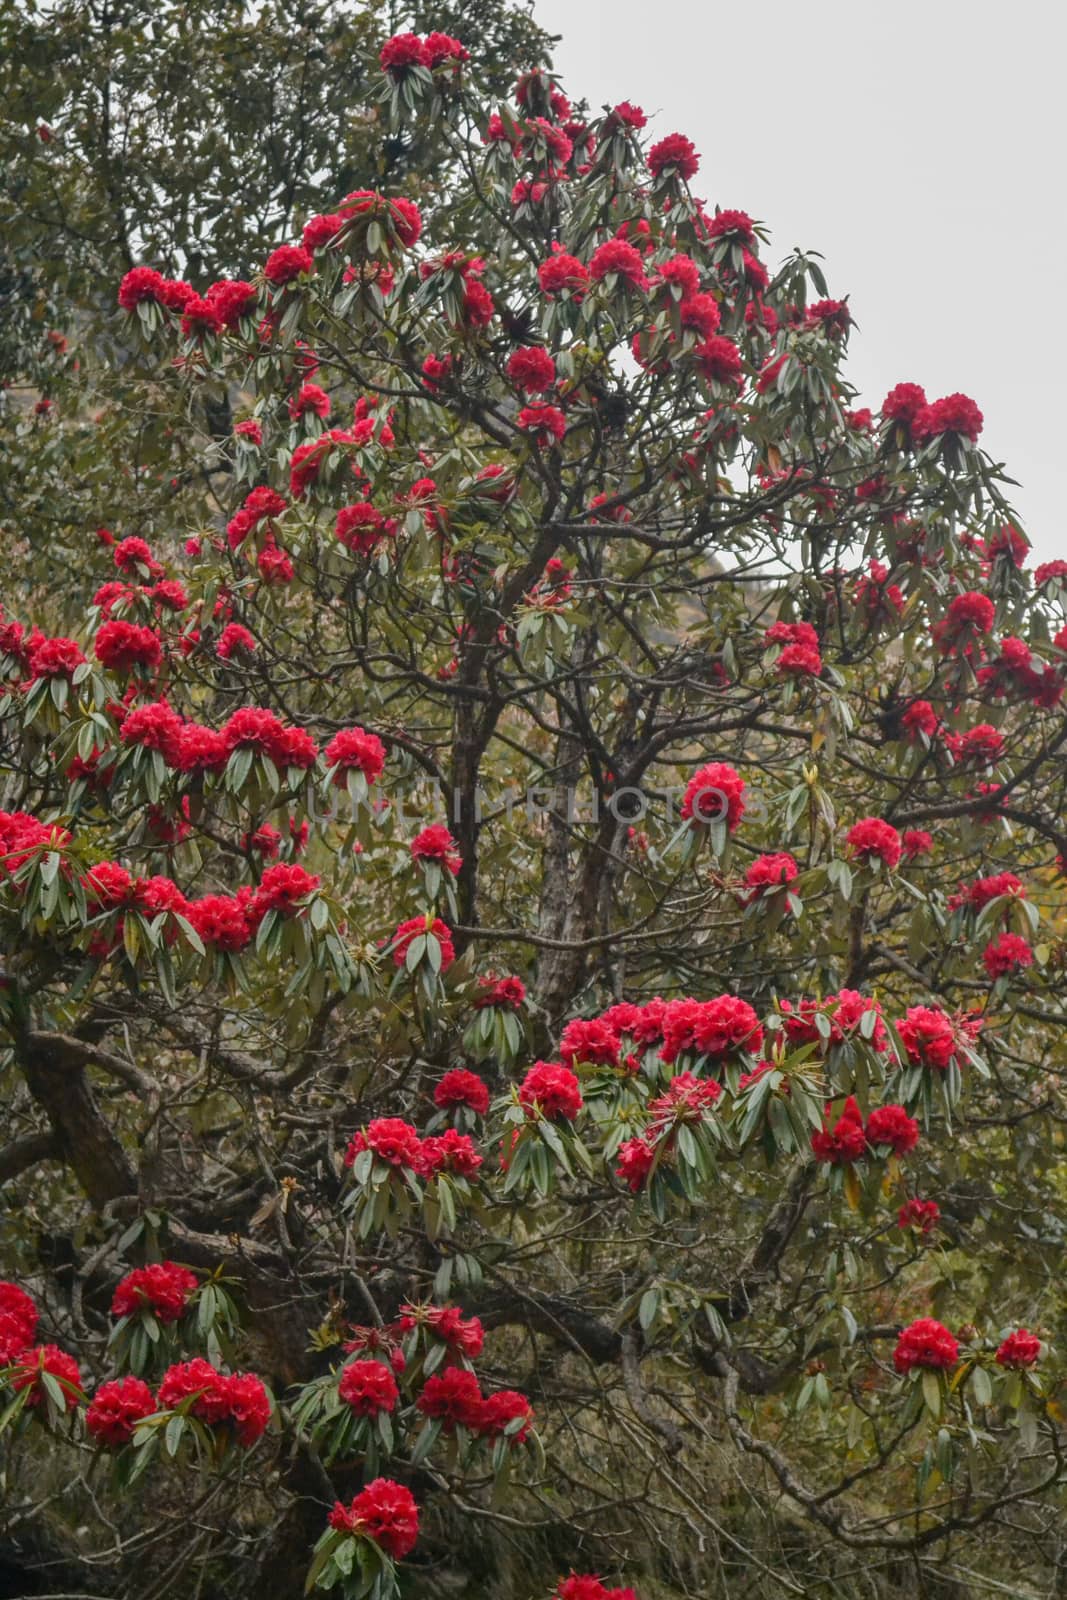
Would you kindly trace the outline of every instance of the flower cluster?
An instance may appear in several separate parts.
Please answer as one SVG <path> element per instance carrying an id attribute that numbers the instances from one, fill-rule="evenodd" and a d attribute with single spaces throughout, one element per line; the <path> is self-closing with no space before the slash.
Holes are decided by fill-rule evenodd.
<path id="1" fill-rule="evenodd" d="M 268 1426 L 271 1415 L 271 1400 L 261 1379 L 250 1373 L 223 1374 L 202 1357 L 171 1366 L 163 1376 L 156 1397 L 158 1411 L 185 1409 L 185 1413 L 213 1428 L 227 1427 L 242 1446 L 249 1447 L 260 1438 Z"/>
<path id="2" fill-rule="evenodd" d="M 894 1365 L 899 1373 L 907 1373 L 917 1367 L 944 1371 L 952 1368 L 957 1364 L 959 1348 L 956 1338 L 939 1322 L 926 1316 L 917 1320 L 901 1331 L 894 1353 Z"/>
<path id="3" fill-rule="evenodd" d="M 173 1323 L 182 1317 L 198 1284 L 195 1274 L 172 1261 L 163 1261 L 136 1268 L 126 1275 L 116 1287 L 112 1301 L 112 1315 L 119 1317 L 135 1316 L 143 1310 L 151 1313 L 161 1324 Z"/>
<path id="4" fill-rule="evenodd" d="M 840 1116 L 831 1127 L 828 1108 L 823 1129 L 812 1134 L 811 1149 L 817 1160 L 830 1165 L 852 1165 L 871 1152 L 887 1151 L 899 1157 L 913 1150 L 919 1139 L 919 1125 L 900 1105 L 886 1104 L 871 1110 L 865 1127 L 859 1105 L 851 1094 L 846 1099 Z"/>

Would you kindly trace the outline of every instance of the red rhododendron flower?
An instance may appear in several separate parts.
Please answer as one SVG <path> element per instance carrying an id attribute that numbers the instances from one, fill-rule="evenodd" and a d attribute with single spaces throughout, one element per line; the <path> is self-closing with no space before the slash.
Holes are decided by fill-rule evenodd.
<path id="1" fill-rule="evenodd" d="M 741 821 L 745 808 L 744 796 L 745 784 L 733 767 L 725 763 L 713 762 L 700 768 L 689 780 L 681 805 L 681 817 L 695 824 L 725 820 L 729 833 L 735 832 Z"/>
<path id="2" fill-rule="evenodd" d="M 370 1150 L 389 1165 L 410 1167 L 414 1170 L 420 1166 L 422 1142 L 416 1129 L 401 1118 L 386 1117 L 371 1120 L 365 1131 L 359 1130 L 351 1139 L 344 1158 L 344 1164 L 349 1167 L 353 1166 L 358 1155 L 364 1150 Z"/>
<path id="3" fill-rule="evenodd" d="M 519 1010 L 526 998 L 525 984 L 516 976 L 507 976 L 499 979 L 491 972 L 478 979 L 479 990 L 472 1002 L 474 1009 L 481 1009 L 487 1006 L 503 1006 L 513 1010 Z"/>
<path id="4" fill-rule="evenodd" d="M 184 1313 L 191 1297 L 198 1285 L 198 1280 L 193 1272 L 171 1261 L 163 1261 L 134 1269 L 120 1281 L 114 1292 L 111 1309 L 113 1316 L 126 1317 L 135 1315 L 143 1309 L 149 1309 L 160 1323 L 168 1324 L 177 1321 Z"/>
<path id="5" fill-rule="evenodd" d="M 683 1072 L 672 1077 L 664 1094 L 649 1101 L 648 1109 L 653 1121 L 648 1135 L 653 1136 L 673 1124 L 701 1122 L 705 1112 L 713 1108 L 721 1097 L 722 1089 L 718 1081 L 698 1077 L 690 1072 Z"/>
<path id="6" fill-rule="evenodd" d="M 609 1600 L 610 1592 L 596 1575 L 580 1575 L 572 1573 L 568 1578 L 561 1580 L 555 1592 L 552 1600 Z"/>
<path id="7" fill-rule="evenodd" d="M 395 1409 L 399 1399 L 399 1392 L 391 1369 L 380 1361 L 369 1359 L 349 1363 L 342 1370 L 338 1385 L 338 1396 L 356 1415 L 373 1418 L 383 1412 L 390 1413 Z"/>
<path id="8" fill-rule="evenodd" d="M 866 1152 L 867 1141 L 858 1104 L 853 1096 L 849 1096 L 845 1101 L 841 1115 L 831 1128 L 827 1116 L 823 1129 L 813 1133 L 811 1141 L 812 1152 L 818 1161 L 833 1165 L 850 1165 L 861 1159 Z"/>
<path id="9" fill-rule="evenodd" d="M 257 925 L 269 911 L 285 916 L 302 910 L 306 901 L 319 887 L 321 878 L 308 872 L 298 864 L 280 863 L 269 868 L 264 872 L 260 885 L 248 905 L 249 921 Z"/>
<path id="10" fill-rule="evenodd" d="M 223 630 L 216 644 L 216 654 L 219 659 L 229 660 L 239 653 L 252 654 L 256 648 L 256 640 L 248 629 L 237 623 L 229 623 Z"/>
<path id="11" fill-rule="evenodd" d="M 660 177 L 664 172 L 673 171 L 683 180 L 688 181 L 698 172 L 700 158 L 692 142 L 685 136 L 679 133 L 672 133 L 657 142 L 649 149 L 647 158 L 649 169 L 656 178 Z"/>
<path id="12" fill-rule="evenodd" d="M 705 220 L 707 234 L 710 240 L 724 239 L 751 249 L 756 249 L 757 241 L 752 220 L 748 214 L 742 210 L 728 208 L 717 211 L 714 217 Z"/>
<path id="13" fill-rule="evenodd" d="M 283 769 L 289 766 L 308 767 L 313 764 L 317 751 L 314 741 L 302 730 L 285 727 L 273 713 L 260 707 L 242 707 L 235 711 L 221 730 L 224 747 L 228 756 L 238 749 L 252 749 L 270 758 L 276 766 Z"/>
<path id="14" fill-rule="evenodd" d="M 291 419 L 295 420 L 310 413 L 324 419 L 330 415 L 331 403 L 329 397 L 321 387 L 312 383 L 304 383 L 295 396 L 291 396 L 288 403 L 288 411 Z"/>
<path id="15" fill-rule="evenodd" d="M 324 751 L 324 759 L 328 768 L 335 769 L 332 781 L 335 787 L 343 787 L 349 770 L 361 771 L 369 785 L 375 783 L 384 770 L 386 754 L 384 745 L 377 736 L 357 726 L 339 731 L 331 740 Z"/>
<path id="16" fill-rule="evenodd" d="M 384 217 L 402 246 L 410 249 L 418 241 L 422 230 L 422 218 L 418 207 L 412 200 L 402 196 L 388 198 L 373 190 L 357 190 L 347 195 L 341 210 L 346 217 L 360 217 L 365 218 Z"/>
<path id="17" fill-rule="evenodd" d="M 950 1018 L 938 1008 L 912 1007 L 898 1024 L 898 1033 L 907 1053 L 909 1062 L 938 1071 L 945 1071 L 958 1051 L 957 1033 Z"/>
<path id="18" fill-rule="evenodd" d="M 913 423 L 913 435 L 920 441 L 949 433 L 977 442 L 983 426 L 983 415 L 974 401 L 964 394 L 956 393 L 935 401 L 923 408 L 915 417 Z"/>
<path id="19" fill-rule="evenodd" d="M 899 1208 L 897 1222 L 901 1230 L 916 1228 L 924 1235 L 929 1234 L 936 1226 L 940 1218 L 940 1209 L 936 1202 L 917 1198 L 912 1198 Z"/>
<path id="20" fill-rule="evenodd" d="M 705 341 L 715 334 L 720 324 L 721 316 L 717 302 L 711 294 L 699 293 L 683 299 L 678 309 L 679 320 L 682 328 L 696 333 L 700 339 Z"/>
<path id="21" fill-rule="evenodd" d="M 251 941 L 252 931 L 248 915 L 248 900 L 222 895 L 207 895 L 198 900 L 190 902 L 186 913 L 188 920 L 206 947 L 224 951 L 236 952 L 245 949 Z"/>
<path id="22" fill-rule="evenodd" d="M 660 1058 L 670 1065 L 683 1053 L 692 1053 L 716 1060 L 739 1051 L 757 1055 L 763 1043 L 763 1030 L 756 1013 L 748 1003 L 734 996 L 723 995 L 705 1002 L 682 1000 L 668 1006 L 663 1022 L 663 1045 Z"/>
<path id="23" fill-rule="evenodd" d="M 1040 1357 L 1042 1348 L 1040 1339 L 1024 1328 L 1020 1328 L 1008 1335 L 1000 1345 L 996 1353 L 995 1360 L 1002 1367 L 1018 1370 L 1033 1366 Z"/>
<path id="24" fill-rule="evenodd" d="M 1017 569 L 1024 567 L 1030 548 L 1030 543 L 1024 534 L 1011 525 L 1004 525 L 991 536 L 987 543 L 986 549 L 988 558 L 992 561 L 1001 558 Z"/>
<path id="25" fill-rule="evenodd" d="M 934 739 L 941 725 L 941 721 L 930 702 L 920 699 L 911 703 L 901 717 L 901 724 L 910 740 L 915 743 L 920 735 L 924 735 L 929 739 Z"/>
<path id="26" fill-rule="evenodd" d="M 892 825 L 879 818 L 871 817 L 862 819 L 851 827 L 846 837 L 846 845 L 858 859 L 867 863 L 873 860 L 879 860 L 889 869 L 895 868 L 899 862 L 902 849 L 900 834 Z"/>
<path id="27" fill-rule="evenodd" d="M 910 430 L 913 426 L 917 417 L 927 408 L 927 398 L 924 390 L 920 385 L 909 383 L 900 383 L 889 392 L 882 403 L 881 412 L 883 419 L 902 424 Z"/>
<path id="28" fill-rule="evenodd" d="M 260 1438 L 269 1424 L 271 1412 L 269 1396 L 261 1379 L 252 1373 L 235 1373 L 223 1379 L 228 1419 L 233 1425 L 238 1441 L 247 1448 Z"/>
<path id="29" fill-rule="evenodd" d="M 263 269 L 266 280 L 276 287 L 284 286 L 292 282 L 302 274 L 311 273 L 314 269 L 314 262 L 311 253 L 301 246 L 283 245 L 276 248 L 268 257 Z"/>
<path id="30" fill-rule="evenodd" d="M 455 960 L 455 949 L 450 930 L 440 918 L 435 918 L 428 929 L 425 917 L 416 917 L 402 923 L 396 929 L 392 940 L 394 964 L 398 967 L 404 966 L 409 948 L 415 939 L 429 933 L 436 938 L 440 947 L 442 972 L 448 969 Z"/>
<path id="31" fill-rule="evenodd" d="M 217 333 L 221 330 L 222 324 L 215 304 L 207 299 L 194 295 L 185 304 L 181 320 L 181 332 L 184 337 L 190 339 L 200 339 L 207 335 Z"/>
<path id="32" fill-rule="evenodd" d="M 447 827 L 443 824 L 433 824 L 422 830 L 410 844 L 410 854 L 415 861 L 433 861 L 442 863 L 452 875 L 458 874 L 462 863 L 457 844 Z"/>
<path id="33" fill-rule="evenodd" d="M 947 655 L 970 643 L 978 636 L 991 633 L 995 616 L 995 606 L 988 596 L 976 591 L 968 591 L 954 597 L 950 603 L 945 617 L 936 623 L 932 631 L 933 639 L 940 653 Z"/>
<path id="34" fill-rule="evenodd" d="M 459 40 L 441 31 L 433 31 L 426 38 L 424 44 L 424 62 L 432 70 L 449 62 L 457 64 L 466 62 L 470 60 L 469 52 Z"/>
<path id="35" fill-rule="evenodd" d="M 548 1121 L 573 1121 L 582 1109 L 583 1101 L 578 1078 L 572 1071 L 558 1063 L 538 1061 L 527 1071 L 519 1090 L 519 1102 L 531 1115 L 536 1107 Z"/>
<path id="36" fill-rule="evenodd" d="M 341 507 L 337 514 L 335 526 L 335 534 L 339 541 L 356 554 L 371 554 L 384 537 L 395 532 L 395 524 L 389 521 L 366 500 Z"/>
<path id="37" fill-rule="evenodd" d="M 286 551 L 277 544 L 273 535 L 268 535 L 257 557 L 257 567 L 264 582 L 273 585 L 285 585 L 293 581 L 294 569 L 291 559 Z"/>
<path id="38" fill-rule="evenodd" d="M 306 222 L 302 231 L 301 241 L 304 248 L 309 251 L 314 252 L 329 245 L 333 240 L 343 225 L 344 218 L 338 213 L 314 215 Z"/>
<path id="39" fill-rule="evenodd" d="M 925 830 L 906 830 L 902 836 L 902 850 L 904 858 L 909 861 L 913 861 L 933 852 L 934 844 L 933 836 Z"/>
<path id="40" fill-rule="evenodd" d="M 508 361 L 507 368 L 508 376 L 516 386 L 531 394 L 541 393 L 550 388 L 556 379 L 556 369 L 554 359 L 542 346 L 531 346 L 514 351 Z"/>
<path id="41" fill-rule="evenodd" d="M 589 280 L 587 269 L 579 259 L 560 250 L 539 266 L 538 271 L 539 283 L 544 294 L 551 296 L 566 292 L 578 296 L 587 288 Z"/>
<path id="42" fill-rule="evenodd" d="M 619 1039 L 614 1030 L 601 1019 L 574 1019 L 566 1025 L 561 1036 L 559 1049 L 561 1060 L 567 1067 L 572 1068 L 578 1063 L 613 1066 L 618 1065 L 619 1053 Z"/>
<path id="43" fill-rule="evenodd" d="M 382 47 L 379 54 L 379 60 L 383 69 L 395 76 L 401 76 L 411 68 L 427 65 L 426 49 L 423 39 L 412 32 L 401 32 L 391 37 Z"/>
<path id="44" fill-rule="evenodd" d="M 152 668 L 160 663 L 162 651 L 159 638 L 152 629 L 120 620 L 110 620 L 102 624 L 95 637 L 94 652 L 101 664 L 110 670 L 126 673 L 135 667 Z"/>
<path id="45" fill-rule="evenodd" d="M 19 1286 L 3 1279 L 0 1283 L 0 1365 L 6 1365 L 32 1342 L 38 1324 L 38 1310 L 32 1298 Z M 0 833 L 0 848 L 6 848 L 6 843 Z"/>
<path id="46" fill-rule="evenodd" d="M 401 1307 L 398 1325 L 400 1332 L 409 1333 L 422 1326 L 448 1346 L 450 1351 L 471 1360 L 476 1359 L 482 1352 L 484 1345 L 484 1329 L 478 1317 L 464 1318 L 458 1306 L 417 1305 L 408 1304 Z"/>
<path id="47" fill-rule="evenodd" d="M 744 878 L 745 888 L 749 891 L 748 899 L 752 900 L 793 881 L 798 876 L 798 866 L 792 855 L 787 852 L 774 852 L 757 857 L 746 870 Z"/>
<path id="48" fill-rule="evenodd" d="M 225 766 L 229 754 L 223 735 L 219 732 L 194 723 L 185 723 L 179 730 L 175 764 L 179 770 L 188 773 L 218 771 Z"/>
<path id="49" fill-rule="evenodd" d="M 698 267 L 689 255 L 677 254 L 656 268 L 653 283 L 655 287 L 665 286 L 677 290 L 679 298 L 683 301 L 689 300 L 698 294 L 700 287 L 700 276 Z"/>
<path id="50" fill-rule="evenodd" d="M 945 743 L 958 765 L 993 766 L 1003 754 L 1003 737 L 991 724 L 980 724 L 964 732 L 946 735 Z"/>
<path id="51" fill-rule="evenodd" d="M 78 1405 L 82 1388 L 80 1371 L 76 1360 L 52 1343 L 24 1349 L 13 1360 L 13 1371 L 10 1381 L 13 1392 L 29 1391 L 27 1405 L 32 1408 L 40 1405 L 45 1396 L 42 1374 L 47 1373 L 58 1381 L 62 1394 L 63 1411 L 73 1411 Z"/>
<path id="52" fill-rule="evenodd" d="M 135 267 L 125 274 L 120 283 L 118 293 L 118 303 L 124 310 L 133 311 L 141 302 L 162 301 L 164 279 L 157 270 L 146 267 Z"/>
<path id="53" fill-rule="evenodd" d="M 478 1380 L 473 1372 L 459 1367 L 450 1366 L 428 1378 L 416 1402 L 417 1407 L 424 1415 L 439 1421 L 449 1430 L 459 1426 L 474 1428 L 479 1418 L 483 1399 Z"/>
<path id="54" fill-rule="evenodd" d="M 519 428 L 530 433 L 538 445 L 543 447 L 563 440 L 567 430 L 566 418 L 563 412 L 557 407 L 543 403 L 535 403 L 525 407 L 520 411 L 516 420 Z"/>
<path id="55" fill-rule="evenodd" d="M 643 258 L 635 248 L 624 240 L 613 239 L 601 244 L 594 253 L 589 263 L 589 276 L 595 281 L 600 281 L 610 275 L 629 283 L 633 287 L 643 289 L 647 287 Z"/>
<path id="56" fill-rule="evenodd" d="M 490 1396 L 485 1397 L 473 1420 L 473 1426 L 478 1433 L 489 1438 L 497 1438 L 506 1434 L 513 1444 L 520 1444 L 526 1439 L 534 1420 L 533 1409 L 527 1397 L 516 1390 L 501 1390 Z M 522 1426 L 516 1429 L 514 1424 L 521 1420 Z"/>
<path id="57" fill-rule="evenodd" d="M 29 671 L 32 679 L 51 678 L 70 678 L 74 671 L 85 662 L 86 658 L 75 640 L 63 637 L 39 638 L 32 643 L 29 652 Z"/>
<path id="58" fill-rule="evenodd" d="M 979 911 L 997 898 L 1009 896 L 1018 899 L 1025 899 L 1027 895 L 1026 887 L 1014 873 L 1007 871 L 979 879 L 968 885 L 961 885 L 960 891 L 949 897 L 948 904 L 950 911 L 966 905 Z"/>
<path id="59" fill-rule="evenodd" d="M 1031 967 L 1034 960 L 1033 952 L 1025 939 L 1009 932 L 1004 932 L 988 944 L 983 953 L 983 962 L 988 975 L 991 980 Z"/>
<path id="60" fill-rule="evenodd" d="M 695 348 L 693 355 L 704 377 L 710 382 L 732 385 L 740 381 L 742 370 L 741 354 L 732 340 L 722 335 L 713 335 Z"/>
<path id="61" fill-rule="evenodd" d="M 476 1149 L 469 1135 L 460 1133 L 454 1129 L 450 1128 L 440 1135 L 430 1135 L 423 1140 L 421 1155 L 421 1172 L 428 1176 L 441 1172 L 451 1173 L 466 1178 L 474 1178 L 483 1164 L 483 1158 Z"/>
<path id="62" fill-rule="evenodd" d="M 889 1146 L 895 1155 L 902 1156 L 914 1148 L 918 1141 L 920 1131 L 918 1122 L 907 1114 L 902 1105 L 888 1104 L 875 1108 L 869 1115 L 866 1127 L 867 1142 L 872 1146 Z"/>
<path id="63" fill-rule="evenodd" d="M 156 1411 L 156 1403 L 148 1384 L 138 1377 L 128 1375 L 119 1379 L 106 1382 L 97 1389 L 86 1411 L 85 1417 L 86 1429 L 98 1443 L 114 1448 L 122 1447 L 129 1442 L 138 1423 Z"/>
<path id="64" fill-rule="evenodd" d="M 188 1413 L 210 1425 L 221 1421 L 226 1417 L 228 1409 L 224 1376 L 204 1358 L 197 1357 L 187 1362 L 174 1364 L 165 1373 L 158 1388 L 157 1401 L 160 1410 L 176 1409 L 196 1395 Z"/>
<path id="65" fill-rule="evenodd" d="M 615 1169 L 616 1176 L 629 1187 L 632 1192 L 637 1193 L 643 1188 L 649 1177 L 656 1157 L 656 1146 L 648 1141 L 646 1136 L 638 1136 L 625 1141 L 617 1151 L 618 1163 Z"/>
<path id="66" fill-rule="evenodd" d="M 122 723 L 120 734 L 123 744 L 137 745 L 145 749 L 159 750 L 168 766 L 177 766 L 179 762 L 183 726 L 181 718 L 164 700 L 137 706 L 126 715 Z"/>
<path id="67" fill-rule="evenodd" d="M 259 297 L 259 292 L 254 285 L 244 280 L 224 280 L 213 283 L 208 290 L 205 299 L 212 308 L 221 326 L 231 329 L 236 328 L 242 319 L 252 315 Z M 234 431 L 239 431 L 243 424 Z"/>
<path id="68" fill-rule="evenodd" d="M 894 1364 L 898 1372 L 906 1373 L 916 1367 L 946 1370 L 955 1366 L 958 1358 L 958 1342 L 941 1323 L 931 1318 L 920 1318 L 901 1331 L 894 1354 Z"/>
<path id="69" fill-rule="evenodd" d="M 1034 579 L 1035 587 L 1042 588 L 1051 583 L 1058 580 L 1062 582 L 1067 580 L 1067 560 L 1058 558 L 1049 562 L 1040 564 L 1034 569 Z"/>
<path id="70" fill-rule="evenodd" d="M 489 1109 L 489 1091 L 483 1080 L 474 1072 L 461 1068 L 454 1068 L 445 1073 L 434 1090 L 434 1104 L 443 1110 L 458 1106 L 467 1107 L 483 1117 Z"/>
<path id="71" fill-rule="evenodd" d="M 356 1495 L 348 1507 L 337 1501 L 329 1515 L 330 1527 L 355 1537 L 363 1537 L 378 1545 L 393 1559 L 400 1560 L 410 1553 L 416 1543 L 418 1531 L 418 1515 L 416 1503 L 407 1487 L 385 1478 L 376 1478 Z"/>
<path id="72" fill-rule="evenodd" d="M 801 677 L 805 676 L 818 677 L 823 673 L 823 663 L 819 651 L 801 644 L 791 644 L 782 649 L 777 658 L 775 665 L 776 671 L 783 676 Z"/>

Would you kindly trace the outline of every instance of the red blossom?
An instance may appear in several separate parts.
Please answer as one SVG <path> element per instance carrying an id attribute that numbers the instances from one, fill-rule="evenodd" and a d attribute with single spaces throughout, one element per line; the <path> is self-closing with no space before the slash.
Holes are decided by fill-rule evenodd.
<path id="1" fill-rule="evenodd" d="M 134 1269 L 121 1280 L 114 1292 L 111 1309 L 113 1317 L 127 1317 L 136 1315 L 142 1310 L 149 1310 L 160 1323 L 169 1324 L 180 1319 L 199 1283 L 193 1272 L 171 1261 L 162 1261 Z"/>
<path id="2" fill-rule="evenodd" d="M 877 859 L 892 871 L 899 862 L 902 850 L 900 834 L 892 825 L 879 818 L 869 817 L 860 820 L 851 827 L 846 837 L 846 843 L 851 852 L 861 861 L 867 863 Z"/>
<path id="3" fill-rule="evenodd" d="M 907 1114 L 903 1106 L 895 1104 L 887 1104 L 871 1110 L 866 1127 L 867 1142 L 873 1147 L 888 1146 L 898 1158 L 911 1151 L 918 1142 L 920 1132 L 918 1122 Z"/>
<path id="4" fill-rule="evenodd" d="M 906 1373 L 917 1367 L 945 1370 L 955 1367 L 958 1357 L 958 1342 L 941 1323 L 931 1318 L 920 1318 L 901 1331 L 894 1353 L 894 1364 L 898 1372 Z"/>
<path id="5" fill-rule="evenodd" d="M 1018 935 L 1008 932 L 1003 932 L 987 945 L 983 953 L 983 963 L 991 981 L 1031 967 L 1034 960 L 1033 952 L 1025 939 Z"/>
<path id="6" fill-rule="evenodd" d="M 302 246 L 283 245 L 276 248 L 268 257 L 263 269 L 265 278 L 275 287 L 284 286 L 292 282 L 302 274 L 311 273 L 314 269 L 314 261 L 310 252 Z"/>
<path id="7" fill-rule="evenodd" d="M 681 818 L 697 824 L 725 820 L 729 833 L 735 832 L 741 821 L 745 808 L 744 794 L 745 784 L 735 769 L 726 763 L 712 762 L 698 769 L 689 780 L 681 805 Z"/>
<path id="8" fill-rule="evenodd" d="M 483 1080 L 475 1073 L 463 1068 L 453 1068 L 445 1073 L 434 1090 L 434 1104 L 443 1110 L 458 1106 L 467 1107 L 482 1117 L 487 1113 L 489 1106 L 489 1091 Z"/>
<path id="9" fill-rule="evenodd" d="M 71 1411 L 76 1410 L 81 1394 L 81 1375 L 76 1359 L 52 1344 L 23 1349 L 12 1361 L 13 1370 L 10 1381 L 12 1390 L 17 1393 L 28 1389 L 27 1405 L 33 1409 L 42 1403 L 45 1393 L 42 1377 L 46 1372 L 57 1380 L 62 1394 L 62 1410 Z"/>
<path id="10" fill-rule="evenodd" d="M 578 1078 L 573 1072 L 559 1063 L 538 1061 L 528 1069 L 519 1090 L 519 1102 L 531 1116 L 536 1110 L 549 1121 L 573 1121 L 582 1109 L 583 1101 Z"/>
<path id="11" fill-rule="evenodd" d="M 672 172 L 685 181 L 691 180 L 698 170 L 700 158 L 692 142 L 685 136 L 679 133 L 672 133 L 652 145 L 647 156 L 648 166 L 654 177 L 658 178 L 664 174 Z"/>
<path id="12" fill-rule="evenodd" d="M 813 1133 L 811 1141 L 812 1152 L 818 1161 L 832 1165 L 850 1165 L 861 1159 L 866 1152 L 867 1142 L 859 1106 L 853 1096 L 847 1096 L 841 1115 L 831 1128 L 827 1111 L 823 1129 Z"/>
<path id="13" fill-rule="evenodd" d="M 330 1527 L 351 1536 L 365 1538 L 379 1546 L 393 1559 L 402 1560 L 415 1547 L 418 1531 L 418 1511 L 413 1497 L 407 1487 L 385 1478 L 378 1478 L 370 1482 L 347 1506 L 337 1501 L 328 1517 Z"/>
<path id="14" fill-rule="evenodd" d="M 1042 1348 L 1041 1340 L 1024 1328 L 1019 1328 L 1008 1335 L 999 1346 L 995 1356 L 996 1363 L 1005 1368 L 1019 1370 L 1033 1366 L 1041 1356 Z"/>
<path id="15" fill-rule="evenodd" d="M 405 963 L 410 946 L 416 938 L 426 935 L 432 935 L 439 943 L 441 960 L 440 971 L 445 972 L 455 960 L 455 949 L 450 930 L 440 918 L 434 918 L 429 927 L 425 917 L 415 917 L 400 924 L 395 931 L 391 940 L 394 965 L 401 968 Z"/>
<path id="16" fill-rule="evenodd" d="M 390 1367 L 377 1360 L 369 1359 L 348 1363 L 342 1370 L 338 1385 L 338 1396 L 357 1416 L 370 1417 L 394 1411 L 399 1399 L 399 1391 Z"/>
<path id="17" fill-rule="evenodd" d="M 940 1218 L 940 1209 L 935 1201 L 912 1198 L 899 1208 L 897 1220 L 898 1226 L 902 1231 L 914 1228 L 924 1235 L 930 1234 L 936 1226 Z"/>
<path id="18" fill-rule="evenodd" d="M 533 346 L 515 350 L 510 357 L 507 366 L 508 376 L 515 385 L 530 394 L 542 393 L 553 385 L 557 376 L 554 359 L 543 347 Z"/>
<path id="19" fill-rule="evenodd" d="M 120 1448 L 129 1442 L 138 1423 L 156 1411 L 156 1403 L 148 1384 L 137 1376 L 128 1375 L 119 1379 L 106 1382 L 97 1389 L 86 1411 L 85 1422 L 87 1431 L 99 1444 L 112 1448 Z"/>

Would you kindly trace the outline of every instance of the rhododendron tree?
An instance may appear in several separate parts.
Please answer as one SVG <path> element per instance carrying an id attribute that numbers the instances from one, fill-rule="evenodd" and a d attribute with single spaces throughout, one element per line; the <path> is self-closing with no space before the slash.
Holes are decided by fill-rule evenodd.
<path id="1" fill-rule="evenodd" d="M 1067 640 L 1062 573 L 1035 580 L 974 400 L 904 382 L 868 408 L 847 379 L 850 302 L 832 298 L 817 257 L 784 259 L 685 134 L 650 129 L 635 102 L 590 112 L 538 67 L 492 104 L 479 88 L 475 33 L 400 29 L 365 61 L 377 115 L 396 139 L 440 141 L 439 195 L 425 206 L 387 175 L 321 195 L 321 211 L 226 277 L 182 286 L 140 261 L 112 285 L 130 359 L 183 418 L 182 447 L 214 501 L 152 525 L 120 521 L 84 553 L 95 579 L 80 608 L 5 593 L 0 632 L 2 1043 L 8 1121 L 0 1173 L 12 1200 L 0 1288 L 0 1418 L 7 1481 L 42 1530 L 42 1566 L 66 1562 L 87 1590 L 142 1594 L 146 1550 L 174 1595 L 492 1595 L 504 1600 L 666 1600 L 707 1591 L 710 1550 L 722 1593 L 950 1594 L 992 1562 L 1019 1593 L 1046 1592 L 1058 1569 L 1063 1496 L 1062 1101 Z M 231 408 L 225 437 L 199 427 L 212 394 Z"/>

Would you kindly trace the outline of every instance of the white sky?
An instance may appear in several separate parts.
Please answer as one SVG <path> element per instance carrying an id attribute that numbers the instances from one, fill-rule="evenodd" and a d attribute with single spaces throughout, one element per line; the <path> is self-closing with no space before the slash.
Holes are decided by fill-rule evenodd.
<path id="1" fill-rule="evenodd" d="M 771 228 L 773 263 L 795 246 L 822 252 L 831 295 L 848 295 L 855 319 L 847 371 L 872 408 L 897 381 L 922 382 L 930 398 L 961 390 L 976 399 L 986 418 L 981 443 L 1021 485 L 1012 495 L 1038 559 L 1067 555 L 1064 496 L 1059 479 L 1067 372 L 1067 325 L 1059 307 L 1064 287 L 1067 98 L 1063 78 L 1064 12 L 1037 0 L 815 0 L 730 6 L 704 0 L 535 0 L 535 18 L 560 39 L 554 58 L 568 92 L 598 106 L 630 98 L 651 115 L 657 136 L 677 130 L 691 137 L 704 158 L 692 188 L 709 203 L 742 208 Z"/>

